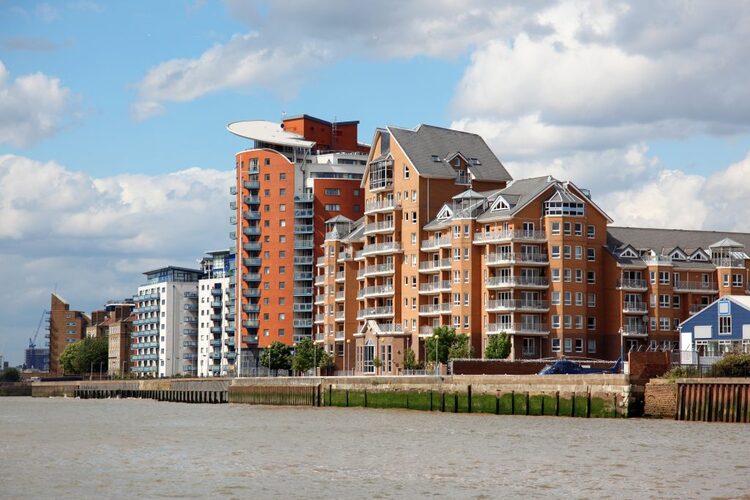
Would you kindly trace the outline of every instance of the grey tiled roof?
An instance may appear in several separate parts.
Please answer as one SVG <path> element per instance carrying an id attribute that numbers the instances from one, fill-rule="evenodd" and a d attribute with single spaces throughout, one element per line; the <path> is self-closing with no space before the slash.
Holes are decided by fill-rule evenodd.
<path id="1" fill-rule="evenodd" d="M 488 210 L 477 218 L 478 221 L 483 222 L 511 216 L 546 189 L 552 184 L 560 182 L 549 176 L 531 178 L 515 180 L 506 187 L 495 192 L 493 196 L 494 200 L 500 195 L 511 205 L 510 210 L 499 212 L 492 212 Z"/>
<path id="2" fill-rule="evenodd" d="M 745 248 L 750 248 L 750 233 L 738 233 L 714 231 L 649 228 L 617 227 L 610 226 L 608 229 L 607 244 L 611 250 L 629 244 L 638 249 L 650 249 L 660 256 L 679 246 L 689 254 L 699 247 L 706 250 L 712 245 L 726 238 L 733 240 L 745 246 Z"/>
<path id="3" fill-rule="evenodd" d="M 497 181 L 510 180 L 511 176 L 482 138 L 476 134 L 422 124 L 415 129 L 408 129 L 396 127 L 388 127 L 389 132 L 401 147 L 421 176 L 429 177 L 456 178 L 455 170 L 445 159 L 458 152 L 466 158 L 470 160 L 475 158 L 480 164 L 469 164 L 469 170 L 476 180 L 490 180 Z M 437 156 L 439 161 L 433 160 L 433 155 Z"/>

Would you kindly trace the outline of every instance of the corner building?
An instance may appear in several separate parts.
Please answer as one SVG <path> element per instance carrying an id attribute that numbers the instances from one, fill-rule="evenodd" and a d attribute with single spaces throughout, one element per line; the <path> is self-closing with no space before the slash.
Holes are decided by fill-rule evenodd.
<path id="1" fill-rule="evenodd" d="M 281 124 L 265 121 L 245 121 L 228 124 L 228 131 L 254 142 L 252 148 L 236 154 L 236 184 L 229 190 L 235 199 L 229 204 L 233 214 L 229 221 L 235 228 L 229 236 L 236 239 L 237 267 L 236 291 L 240 352 L 240 375 L 252 374 L 259 364 L 258 350 L 278 341 L 291 345 L 305 338 L 311 338 L 313 323 L 313 272 L 316 259 L 322 255 L 321 245 L 325 237 L 325 221 L 339 215 L 354 220 L 362 217 L 364 192 L 360 185 L 367 158 L 368 146 L 357 142 L 357 122 L 330 122 L 306 115 L 285 118 Z"/>

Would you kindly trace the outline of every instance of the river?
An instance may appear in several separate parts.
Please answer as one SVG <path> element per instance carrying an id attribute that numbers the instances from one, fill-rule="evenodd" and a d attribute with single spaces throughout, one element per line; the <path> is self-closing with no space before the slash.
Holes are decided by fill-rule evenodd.
<path id="1" fill-rule="evenodd" d="M 412 498 L 419 497 L 482 498 L 515 497 L 645 498 L 737 497 L 750 494 L 750 425 L 714 424 L 648 420 L 585 419 L 457 414 L 396 410 L 272 407 L 241 405 L 194 405 L 138 400 L 101 400 L 0 398 L 0 498 L 162 498 L 166 497 L 239 498 Z"/>

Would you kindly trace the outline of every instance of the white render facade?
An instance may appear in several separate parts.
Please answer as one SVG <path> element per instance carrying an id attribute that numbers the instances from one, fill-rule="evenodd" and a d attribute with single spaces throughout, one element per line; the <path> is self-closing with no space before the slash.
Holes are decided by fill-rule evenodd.
<path id="1" fill-rule="evenodd" d="M 131 336 L 131 372 L 140 377 L 168 377 L 176 375 L 197 375 L 198 282 L 201 272 L 197 270 L 169 267 L 145 273 L 147 277 L 147 284 L 138 287 L 138 294 L 133 297 L 136 304 L 134 311 L 138 318 L 133 321 L 134 328 Z"/>
<path id="2" fill-rule="evenodd" d="M 230 288 L 233 284 L 232 278 L 228 277 L 200 279 L 198 290 L 199 297 L 198 302 L 199 313 L 198 334 L 198 353 L 197 376 L 202 377 L 208 377 L 225 376 L 234 374 L 237 354 L 234 330 L 234 301 L 231 295 Z"/>

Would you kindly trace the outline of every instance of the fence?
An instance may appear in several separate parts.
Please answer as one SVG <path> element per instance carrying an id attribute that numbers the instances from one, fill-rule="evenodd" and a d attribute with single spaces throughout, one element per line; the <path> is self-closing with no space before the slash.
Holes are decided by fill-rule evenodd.
<path id="1" fill-rule="evenodd" d="M 320 384 L 317 385 L 269 385 L 230 386 L 229 391 L 229 402 L 250 404 L 265 405 L 320 406 L 321 390 Z"/>
<path id="2" fill-rule="evenodd" d="M 741 379 L 722 380 L 718 379 L 705 379 L 698 381 L 679 380 L 677 386 L 677 399 L 676 420 L 745 423 L 750 422 L 750 381 Z"/>
<path id="3" fill-rule="evenodd" d="M 720 360 L 724 356 L 704 355 L 697 351 L 691 350 L 686 351 L 672 351 L 672 368 L 680 368 L 680 376 L 687 377 L 711 377 L 715 374 L 713 365 Z"/>

